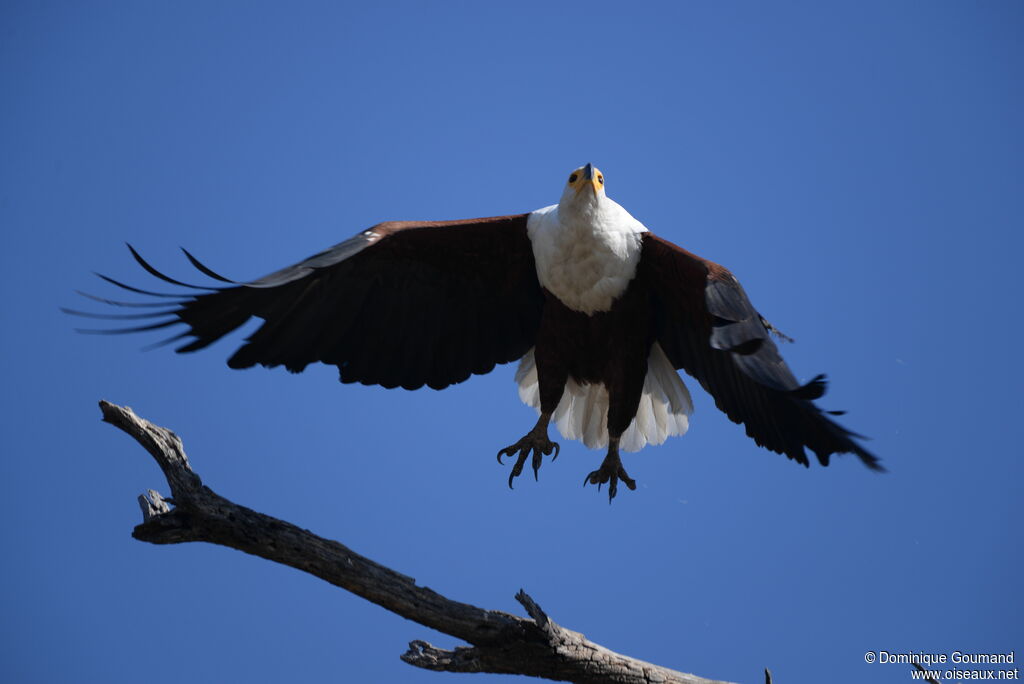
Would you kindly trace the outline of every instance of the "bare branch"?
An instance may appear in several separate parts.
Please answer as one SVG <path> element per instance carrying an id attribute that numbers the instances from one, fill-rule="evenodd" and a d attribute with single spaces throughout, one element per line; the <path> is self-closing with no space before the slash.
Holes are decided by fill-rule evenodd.
<path id="1" fill-rule="evenodd" d="M 924 667 L 919 664 L 915 662 L 913 664 L 916 669 L 921 673 L 928 675 L 929 673 Z M 930 676 L 926 676 L 925 681 L 931 684 L 940 684 L 936 680 Z"/>
<path id="2" fill-rule="evenodd" d="M 166 499 L 152 489 L 138 499 L 145 520 L 132 531 L 136 539 L 157 544 L 203 541 L 230 547 L 302 570 L 358 595 L 401 616 L 465 641 L 473 646 L 445 650 L 416 639 L 401 659 L 418 667 L 438 671 L 518 674 L 585 684 L 722 684 L 708 679 L 676 671 L 618 654 L 586 639 L 582 634 L 559 626 L 521 589 L 516 596 L 532 619 L 454 601 L 416 583 L 414 579 L 394 571 L 360 555 L 340 543 L 231 502 L 206 487 L 192 469 L 179 438 L 174 433 L 137 416 L 131 409 L 100 401 L 103 418 L 136 439 L 156 460 L 167 480 L 173 498 Z"/>

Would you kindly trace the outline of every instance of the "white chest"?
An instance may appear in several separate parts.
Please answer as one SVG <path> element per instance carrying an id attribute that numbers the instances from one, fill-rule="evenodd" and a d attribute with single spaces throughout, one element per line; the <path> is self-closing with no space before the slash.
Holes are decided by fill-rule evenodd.
<path id="1" fill-rule="evenodd" d="M 635 275 L 641 252 L 641 234 L 647 230 L 617 204 L 605 198 L 601 210 L 582 214 L 559 215 L 559 206 L 547 207 L 532 213 L 528 221 L 528 232 L 532 245 L 540 284 L 552 293 L 567 307 L 588 314 L 609 310 L 616 299 L 622 295 Z"/>

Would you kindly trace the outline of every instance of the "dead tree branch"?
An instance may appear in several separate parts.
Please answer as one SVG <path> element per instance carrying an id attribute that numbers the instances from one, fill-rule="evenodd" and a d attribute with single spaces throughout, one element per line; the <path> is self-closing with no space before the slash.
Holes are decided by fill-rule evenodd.
<path id="1" fill-rule="evenodd" d="M 402 659 L 411 665 L 437 671 L 519 674 L 584 684 L 716 684 L 714 680 L 683 673 L 618 654 L 586 639 L 583 634 L 559 626 L 521 589 L 516 596 L 531 619 L 457 602 L 416 584 L 415 580 L 365 558 L 341 544 L 232 502 L 211 491 L 191 468 L 180 438 L 173 432 L 138 417 L 131 409 L 100 401 L 103 420 L 123 430 L 141 444 L 157 461 L 171 489 L 171 499 L 152 490 L 139 498 L 144 521 L 133 530 L 133 538 L 158 545 L 202 541 L 226 546 L 302 570 L 358 595 L 401 616 L 472 644 L 446 651 L 419 640 L 411 642 Z"/>

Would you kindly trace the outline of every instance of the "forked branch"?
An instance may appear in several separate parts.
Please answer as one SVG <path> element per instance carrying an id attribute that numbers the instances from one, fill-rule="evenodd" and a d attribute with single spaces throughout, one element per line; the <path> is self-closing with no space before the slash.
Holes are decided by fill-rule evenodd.
<path id="1" fill-rule="evenodd" d="M 522 589 L 515 597 L 528 613 L 530 619 L 454 601 L 416 583 L 414 579 L 369 560 L 341 544 L 227 500 L 209 489 L 192 469 L 177 434 L 137 416 L 131 409 L 100 401 L 103 419 L 124 431 L 145 447 L 161 468 L 172 493 L 169 499 L 152 490 L 139 498 L 144 520 L 132 533 L 136 539 L 158 544 L 204 541 L 233 548 L 302 570 L 358 595 L 401 616 L 464 641 L 472 645 L 445 651 L 417 639 L 400 658 L 414 666 L 438 671 L 518 674 L 578 683 L 665 684 L 716 684 L 712 680 L 672 670 L 618 654 L 590 641 L 579 633 L 556 625 Z"/>

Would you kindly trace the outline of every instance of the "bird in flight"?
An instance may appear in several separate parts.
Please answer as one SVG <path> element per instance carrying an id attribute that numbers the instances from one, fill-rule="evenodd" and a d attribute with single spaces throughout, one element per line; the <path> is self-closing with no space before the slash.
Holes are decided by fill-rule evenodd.
<path id="1" fill-rule="evenodd" d="M 588 163 L 570 173 L 558 204 L 524 214 L 452 221 L 402 221 L 380 223 L 312 257 L 251 282 L 225 279 L 184 251 L 197 270 L 223 285 L 196 287 L 162 274 L 128 246 L 137 262 L 153 276 L 193 293 L 156 293 L 99 276 L 120 288 L 165 301 L 125 302 L 84 295 L 108 305 L 161 307 L 143 314 L 93 314 L 65 309 L 69 313 L 112 319 L 160 319 L 138 327 L 84 331 L 107 333 L 140 332 L 184 323 L 185 331 L 163 342 L 185 341 L 176 352 L 199 351 L 256 317 L 264 322 L 227 360 L 231 368 L 282 366 L 296 373 L 317 362 L 338 367 L 341 382 L 416 389 L 425 385 L 439 390 L 512 361 L 519 361 L 516 379 L 521 399 L 539 412 L 539 420 L 520 440 L 499 450 L 498 457 L 515 457 L 508 480 L 510 488 L 529 458 L 536 478 L 544 456 L 558 457 L 559 445 L 548 438 L 552 420 L 563 436 L 606 451 L 603 461 L 583 482 L 607 487 L 610 500 L 620 484 L 636 489 L 619 455 L 687 432 L 692 406 L 690 395 L 677 370 L 687 371 L 714 399 L 717 406 L 759 445 L 808 467 L 808 448 L 825 467 L 834 453 L 854 453 L 869 469 L 882 470 L 877 458 L 860 445 L 856 438 L 814 403 L 825 391 L 824 375 L 799 384 L 770 337 L 775 330 L 752 306 L 738 280 L 726 269 L 653 234 L 606 194 L 604 173 Z"/>

